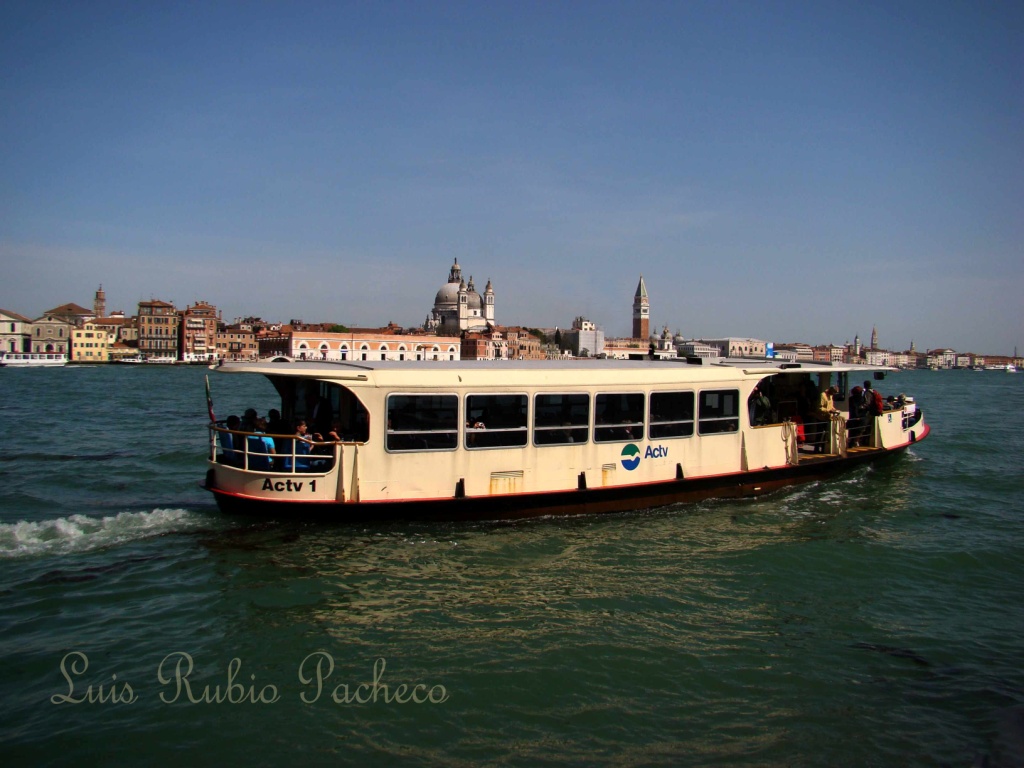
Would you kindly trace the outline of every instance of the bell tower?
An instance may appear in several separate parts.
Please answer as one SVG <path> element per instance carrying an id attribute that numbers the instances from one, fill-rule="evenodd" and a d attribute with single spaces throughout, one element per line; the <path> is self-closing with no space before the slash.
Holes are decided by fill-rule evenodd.
<path id="1" fill-rule="evenodd" d="M 101 284 L 95 294 L 94 301 L 94 315 L 98 318 L 106 317 L 106 304 L 105 293 Z"/>
<path id="2" fill-rule="evenodd" d="M 635 293 L 633 304 L 633 316 L 632 337 L 635 339 L 641 339 L 646 341 L 650 335 L 650 314 L 649 299 L 645 283 L 642 274 Z"/>
<path id="3" fill-rule="evenodd" d="M 484 301 L 485 305 L 484 309 L 486 321 L 490 324 L 494 324 L 495 297 L 493 287 L 490 279 L 488 279 L 485 290 L 484 297 Z"/>

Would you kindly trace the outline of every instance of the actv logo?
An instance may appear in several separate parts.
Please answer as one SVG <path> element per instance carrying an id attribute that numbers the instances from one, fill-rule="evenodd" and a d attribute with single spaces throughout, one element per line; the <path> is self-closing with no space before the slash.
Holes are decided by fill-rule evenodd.
<path id="1" fill-rule="evenodd" d="M 634 444 L 629 444 L 624 446 L 621 452 L 621 462 L 623 467 L 629 471 L 635 470 L 639 465 L 641 460 L 639 447 Z"/>
<path id="2" fill-rule="evenodd" d="M 641 449 L 636 445 L 631 443 L 623 447 L 621 454 L 621 461 L 622 465 L 626 470 L 631 471 L 635 470 L 639 465 L 641 461 Z M 666 458 L 668 455 L 668 447 L 660 445 L 655 447 L 647 446 L 646 450 L 643 455 L 643 458 Z"/>

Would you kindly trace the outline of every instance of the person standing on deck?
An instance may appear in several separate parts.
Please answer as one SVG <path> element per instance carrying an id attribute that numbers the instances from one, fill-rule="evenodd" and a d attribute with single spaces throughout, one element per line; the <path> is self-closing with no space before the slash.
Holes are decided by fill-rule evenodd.
<path id="1" fill-rule="evenodd" d="M 813 415 L 818 424 L 818 433 L 816 443 L 816 451 L 825 452 L 828 437 L 831 432 L 831 422 L 833 414 L 838 412 L 834 405 L 834 396 L 839 392 L 835 386 L 830 386 L 820 393 L 817 409 Z"/>
<path id="2" fill-rule="evenodd" d="M 867 379 L 864 383 L 864 395 L 866 416 L 865 435 L 865 441 L 870 445 L 873 440 L 874 434 L 875 418 L 883 414 L 884 408 L 884 402 L 881 394 L 877 390 L 873 389 L 871 382 Z"/>
<path id="3" fill-rule="evenodd" d="M 861 386 L 855 385 L 850 392 L 849 403 L 849 416 L 848 425 L 849 445 L 852 447 L 858 447 L 861 443 L 863 437 L 864 427 L 863 420 L 865 413 L 865 406 L 864 391 Z"/>

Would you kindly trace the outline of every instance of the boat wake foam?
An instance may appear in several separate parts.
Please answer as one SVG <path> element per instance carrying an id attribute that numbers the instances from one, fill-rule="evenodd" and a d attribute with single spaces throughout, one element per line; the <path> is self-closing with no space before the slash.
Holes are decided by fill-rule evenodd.
<path id="1" fill-rule="evenodd" d="M 126 512 L 100 518 L 77 514 L 52 520 L 33 522 L 24 521 L 0 524 L 0 559 L 86 552 L 161 535 L 195 530 L 207 524 L 208 519 L 194 512 L 182 509 L 156 509 L 150 512 Z"/>

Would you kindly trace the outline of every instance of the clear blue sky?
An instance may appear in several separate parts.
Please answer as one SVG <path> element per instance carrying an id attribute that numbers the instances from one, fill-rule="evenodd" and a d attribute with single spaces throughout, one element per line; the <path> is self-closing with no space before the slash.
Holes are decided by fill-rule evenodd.
<path id="1" fill-rule="evenodd" d="M 0 11 L 0 307 L 31 316 L 70 300 L 90 307 L 94 289 L 102 282 L 111 308 L 133 313 L 139 299 L 216 303 L 228 319 L 242 314 L 366 325 L 422 323 L 454 257 L 479 285 L 494 281 L 498 323 L 564 327 L 583 314 L 613 336 L 630 333 L 632 291 L 643 272 L 652 298 L 652 325 L 692 336 L 751 336 L 770 340 L 843 343 L 878 327 L 881 345 L 1009 354 L 1024 338 L 1024 4 L 1020 2 L 365 2 L 7 2 Z"/>

